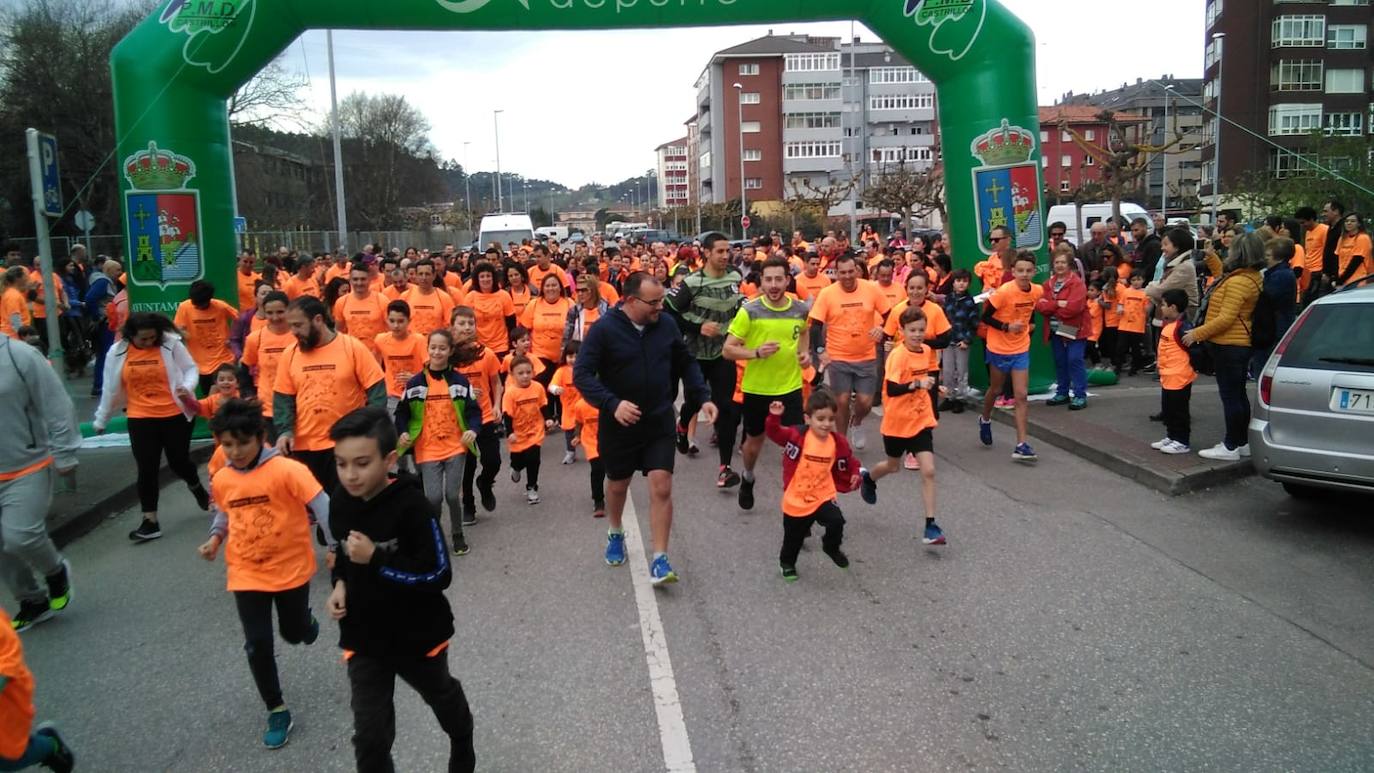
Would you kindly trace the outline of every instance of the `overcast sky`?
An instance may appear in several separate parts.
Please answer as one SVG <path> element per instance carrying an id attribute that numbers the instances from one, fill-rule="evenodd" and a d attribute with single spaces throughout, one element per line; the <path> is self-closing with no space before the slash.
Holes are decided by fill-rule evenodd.
<path id="1" fill-rule="evenodd" d="M 768 33 L 766 25 L 684 29 L 538 33 L 382 32 L 339 31 L 334 36 L 339 98 L 353 91 L 401 93 L 424 112 L 432 125 L 431 138 L 443 157 L 454 158 L 475 172 L 495 169 L 493 110 L 500 109 L 501 171 L 552 180 L 574 187 L 590 182 L 613 183 L 645 171 L 655 164 L 654 147 L 685 135 L 683 123 L 694 113 L 695 82 L 713 52 Z M 1105 4 L 1097 0 L 1002 0 L 1032 26 L 1038 42 L 1039 103 L 1050 104 L 1067 91 L 1080 92 L 1114 88 L 1140 77 L 1201 77 L 1204 4 L 1198 0 L 1154 0 L 1142 5 Z M 330 104 L 325 33 L 307 33 L 284 54 L 283 65 L 309 76 L 308 98 L 322 116 Z M 848 38 L 850 23 L 774 25 L 775 34 L 795 32 Z M 860 25 L 857 34 L 870 41 L 877 37 Z"/>

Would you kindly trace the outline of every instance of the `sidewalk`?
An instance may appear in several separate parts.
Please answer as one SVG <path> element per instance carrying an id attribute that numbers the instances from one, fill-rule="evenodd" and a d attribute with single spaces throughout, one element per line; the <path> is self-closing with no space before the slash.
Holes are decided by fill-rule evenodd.
<path id="1" fill-rule="evenodd" d="M 1149 444 L 1164 437 L 1163 423 L 1149 421 L 1148 417 L 1160 410 L 1160 386 L 1151 374 L 1123 377 L 1119 385 L 1089 388 L 1088 408 L 1073 412 L 1064 407 L 1049 407 L 1041 400 L 1030 403 L 1028 432 L 1032 437 L 1060 448 L 1105 468 L 1167 494 L 1176 495 L 1230 482 L 1255 473 L 1249 459 L 1238 462 L 1216 462 L 1199 458 L 1197 451 L 1219 443 L 1224 433 L 1222 413 L 1214 378 L 1202 376 L 1194 383 L 1190 407 L 1192 422 L 1192 454 L 1171 456 L 1152 450 Z M 1014 426 L 1012 412 L 994 410 L 994 420 Z"/>

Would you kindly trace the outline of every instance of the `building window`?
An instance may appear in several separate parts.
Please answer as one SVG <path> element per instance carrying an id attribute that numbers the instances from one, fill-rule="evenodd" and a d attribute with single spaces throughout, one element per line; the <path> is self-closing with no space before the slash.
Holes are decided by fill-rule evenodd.
<path id="1" fill-rule="evenodd" d="M 841 86 L 837 83 L 797 83 L 795 84 L 786 84 L 784 88 L 784 100 L 839 100 L 841 96 Z"/>
<path id="2" fill-rule="evenodd" d="M 1049 165 L 1049 158 L 1046 156 L 1042 156 L 1041 160 L 1042 162 L 1042 169 L 1047 169 Z"/>
<path id="3" fill-rule="evenodd" d="M 900 95 L 879 95 L 870 97 L 870 110 L 874 111 L 893 110 L 909 110 L 934 107 L 934 96 L 930 94 L 902 94 Z"/>
<path id="4" fill-rule="evenodd" d="M 741 123 L 740 131 L 744 133 L 759 133 L 761 130 L 760 122 L 756 121 L 745 121 Z"/>
<path id="5" fill-rule="evenodd" d="M 1327 29 L 1327 46 L 1332 49 L 1356 49 L 1361 50 L 1367 48 L 1367 25 L 1330 25 Z"/>
<path id="6" fill-rule="evenodd" d="M 816 158 L 839 158 L 842 154 L 842 143 L 838 141 L 815 141 L 811 142 L 789 142 L 784 145 L 784 158 L 789 159 Z"/>
<path id="7" fill-rule="evenodd" d="M 1335 94 L 1365 93 L 1365 79 L 1364 70 L 1359 68 L 1333 68 L 1326 71 L 1325 88 L 1326 93 Z"/>
<path id="8" fill-rule="evenodd" d="M 762 178 L 745 178 L 745 189 L 757 190 L 763 188 L 763 182 Z"/>
<path id="9" fill-rule="evenodd" d="M 1061 167 L 1066 168 L 1070 168 L 1072 164 L 1072 159 L 1070 155 L 1065 154 L 1061 156 Z"/>
<path id="10" fill-rule="evenodd" d="M 1072 142 L 1072 136 L 1068 130 L 1061 130 L 1060 141 L 1063 142 Z"/>
<path id="11" fill-rule="evenodd" d="M 762 151 L 757 149 L 745 149 L 743 155 L 743 160 L 747 162 L 758 161 L 762 161 Z"/>
<path id="12" fill-rule="evenodd" d="M 900 84 L 929 82 L 927 78 L 913 67 L 874 67 L 869 70 L 869 84 Z"/>
<path id="13" fill-rule="evenodd" d="M 1278 148 L 1269 150 L 1269 170 L 1273 177 L 1281 178 L 1310 175 L 1314 171 L 1307 156 L 1287 150 Z"/>
<path id="14" fill-rule="evenodd" d="M 738 72 L 739 76 L 750 76 L 759 74 L 759 64 L 755 63 L 743 63 L 739 65 Z"/>
<path id="15" fill-rule="evenodd" d="M 1049 141 L 1049 132 L 1042 129 L 1040 132 L 1040 141 L 1042 144 Z"/>
<path id="16" fill-rule="evenodd" d="M 797 113 L 787 114 L 785 120 L 785 129 L 817 129 L 840 128 L 841 119 L 839 111 L 828 113 Z"/>
<path id="17" fill-rule="evenodd" d="M 1330 0 L 1330 6 L 1365 6 L 1369 5 L 1369 0 Z"/>
<path id="18" fill-rule="evenodd" d="M 699 168 L 709 168 L 711 165 L 711 155 L 710 151 L 704 151 L 700 157 L 699 162 Z"/>
<path id="19" fill-rule="evenodd" d="M 1323 129 L 1326 134 L 1331 135 L 1356 136 L 1362 134 L 1363 126 L 1363 115 L 1359 112 L 1337 112 L 1335 113 L 1326 113 L 1323 117 Z"/>
<path id="20" fill-rule="evenodd" d="M 740 97 L 740 102 L 743 104 L 760 104 L 760 94 L 757 92 L 741 92 Z"/>
<path id="21" fill-rule="evenodd" d="M 1313 91 L 1322 89 L 1323 81 L 1323 62 L 1319 60 L 1281 60 L 1271 66 L 1271 90 L 1280 91 Z"/>
<path id="22" fill-rule="evenodd" d="M 1095 166 L 1095 158 L 1091 155 L 1085 155 L 1084 162 L 1084 167 L 1090 167 Z"/>
<path id="23" fill-rule="evenodd" d="M 1084 137 L 1085 141 L 1091 142 L 1095 141 L 1095 136 L 1096 132 L 1092 129 L 1088 129 L 1084 131 Z"/>
<path id="24" fill-rule="evenodd" d="M 872 161 L 877 164 L 900 163 L 907 161 L 932 161 L 932 150 L 928 147 L 889 147 L 887 148 L 877 148 L 872 151 Z"/>
<path id="25" fill-rule="evenodd" d="M 836 71 L 840 69 L 840 57 L 839 52 L 833 53 L 793 54 L 785 55 L 785 71 L 790 72 L 817 71 Z"/>
<path id="26" fill-rule="evenodd" d="M 1059 185 L 1059 189 L 1061 193 L 1066 193 L 1070 192 L 1070 182 L 1067 180 L 1061 180 Z"/>
<path id="27" fill-rule="evenodd" d="M 1213 39 L 1208 41 L 1205 48 L 1204 55 L 1204 70 L 1208 69 L 1219 60 L 1219 50 L 1218 41 Z"/>
<path id="28" fill-rule="evenodd" d="M 1207 4 L 1205 10 L 1206 28 L 1209 29 L 1214 25 L 1216 20 L 1221 14 L 1223 10 L 1223 0 L 1211 0 Z"/>
<path id="29" fill-rule="evenodd" d="M 1325 17 L 1320 15 L 1288 15 L 1276 17 L 1271 24 L 1271 44 L 1272 48 L 1321 46 L 1326 45 Z"/>
<path id="30" fill-rule="evenodd" d="M 1272 105 L 1269 111 L 1269 135 L 1274 136 L 1307 134 L 1320 128 L 1322 117 L 1322 104 L 1299 104 L 1289 103 Z"/>

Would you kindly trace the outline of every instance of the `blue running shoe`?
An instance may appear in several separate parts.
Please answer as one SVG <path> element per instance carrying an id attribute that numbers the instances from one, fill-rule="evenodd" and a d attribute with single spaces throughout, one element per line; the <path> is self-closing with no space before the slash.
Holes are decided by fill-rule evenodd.
<path id="1" fill-rule="evenodd" d="M 991 420 L 980 417 L 978 421 L 979 429 L 979 438 L 983 445 L 990 446 L 993 444 L 992 433 L 992 425 Z"/>
<path id="2" fill-rule="evenodd" d="M 928 545 L 946 545 L 947 543 L 945 536 L 941 528 L 937 524 L 932 521 L 925 526 L 923 538 L 923 544 Z"/>
<path id="3" fill-rule="evenodd" d="M 279 749 L 286 745 L 293 724 L 291 714 L 288 709 L 269 712 L 266 730 L 263 737 L 263 742 L 268 749 Z"/>
<path id="4" fill-rule="evenodd" d="M 860 491 L 861 497 L 864 502 L 870 505 L 875 505 L 877 502 L 877 490 L 876 483 L 871 476 L 868 470 L 863 470 Z"/>
<path id="5" fill-rule="evenodd" d="M 1020 462 L 1034 462 L 1038 460 L 1038 457 L 1028 443 L 1020 443 L 1015 448 L 1012 455 L 1012 460 Z"/>
<path id="6" fill-rule="evenodd" d="M 605 553 L 605 560 L 608 565 L 613 566 L 618 566 L 624 564 L 626 560 L 625 538 L 623 533 L 609 533 Z"/>
<path id="7" fill-rule="evenodd" d="M 653 560 L 650 569 L 650 576 L 651 584 L 656 587 L 666 584 L 678 582 L 679 578 L 667 561 L 666 556 L 661 555 Z"/>

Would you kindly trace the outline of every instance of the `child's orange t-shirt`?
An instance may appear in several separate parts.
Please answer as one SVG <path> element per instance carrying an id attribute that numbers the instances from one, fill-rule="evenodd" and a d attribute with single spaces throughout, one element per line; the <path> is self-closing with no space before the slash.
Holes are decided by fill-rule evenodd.
<path id="1" fill-rule="evenodd" d="M 1147 310 L 1148 298 L 1142 289 L 1127 288 L 1118 289 L 1119 302 L 1123 309 L 1118 325 L 1120 332 L 1135 333 L 1144 333 L 1147 322 Z"/>
<path id="2" fill-rule="evenodd" d="M 551 386 L 558 386 L 561 391 L 558 396 L 562 409 L 560 428 L 564 430 L 570 430 L 574 428 L 575 422 L 570 415 L 572 407 L 581 398 L 579 390 L 573 385 L 573 370 L 571 366 L 565 364 L 558 367 L 551 378 Z"/>
<path id="3" fill-rule="evenodd" d="M 487 423 L 493 422 L 495 418 L 493 401 L 495 384 L 501 375 L 502 370 L 500 361 L 490 349 L 483 348 L 481 356 L 473 362 L 454 368 L 468 380 L 477 397 L 482 413 L 482 422 Z"/>
<path id="4" fill-rule="evenodd" d="M 1157 366 L 1162 390 L 1181 390 L 1196 380 L 1197 375 L 1191 363 L 1187 350 L 1180 345 L 1177 339 L 1177 330 L 1180 323 L 1176 320 L 1165 325 L 1161 330 L 1157 353 Z"/>
<path id="5" fill-rule="evenodd" d="M 586 457 L 590 461 L 599 458 L 598 431 L 599 411 L 584 400 L 579 396 L 569 409 L 565 408 L 564 415 L 565 421 L 571 416 L 573 425 L 579 428 L 578 436 Z"/>
<path id="6" fill-rule="evenodd" d="M 24 661 L 21 641 L 8 615 L 0 609 L 0 675 L 8 680 L 0 694 L 0 758 L 16 760 L 22 757 L 28 745 L 35 712 L 33 701 L 34 679 Z"/>
<path id="7" fill-rule="evenodd" d="M 296 341 L 294 334 L 289 331 L 278 334 L 265 327 L 251 333 L 246 340 L 241 361 L 244 365 L 257 368 L 256 382 L 258 399 L 262 403 L 264 415 L 269 418 L 273 416 L 273 395 L 276 379 L 277 367 L 282 354 L 288 346 Z"/>
<path id="8" fill-rule="evenodd" d="M 1030 345 L 1030 326 L 1035 304 L 1043 295 L 1043 286 L 1032 283 L 1029 290 L 1022 290 L 1016 282 L 1012 281 L 1000 286 L 986 301 L 996 310 L 993 318 L 1008 324 L 1018 322 L 1026 326 L 1020 333 L 1011 333 L 989 327 L 987 331 L 986 347 L 992 354 L 1013 355 L 1028 352 Z"/>
<path id="9" fill-rule="evenodd" d="M 214 474 L 212 488 L 216 505 L 228 518 L 228 535 L 225 542 L 225 561 L 227 569 L 227 590 L 277 592 L 296 588 L 308 582 L 318 568 L 306 505 L 323 490 L 304 464 L 282 456 L 273 456 L 248 472 L 227 467 Z"/>
<path id="10" fill-rule="evenodd" d="M 509 439 L 509 449 L 511 453 L 517 453 L 542 444 L 545 437 L 543 409 L 547 402 L 547 395 L 543 386 L 539 382 L 531 380 L 529 386 L 521 387 L 512 382 L 507 385 L 503 398 L 503 410 L 506 416 L 511 416 L 515 434 Z"/>
<path id="11" fill-rule="evenodd" d="M 805 517 L 811 515 L 823 504 L 836 498 L 837 492 L 832 474 L 837 452 L 835 439 L 832 434 L 823 440 L 817 437 L 808 429 L 804 434 L 793 475 L 783 494 L 782 509 L 787 517 Z"/>
<path id="12" fill-rule="evenodd" d="M 426 337 L 411 332 L 403 339 L 398 339 L 389 331 L 374 336 L 374 344 L 379 353 L 386 379 L 388 396 L 400 398 L 409 379 L 424 368 L 428 358 Z"/>
<path id="13" fill-rule="evenodd" d="M 927 299 L 921 306 L 927 320 L 925 338 L 931 338 L 943 335 L 952 329 L 947 316 L 940 306 Z M 903 338 L 900 323 L 900 317 L 909 306 L 909 301 L 905 298 L 891 308 L 884 329 L 885 334 L 896 342 L 896 346 L 901 346 Z M 925 350 L 929 352 L 930 361 L 929 370 L 937 373 L 940 369 L 940 351 L 924 345 Z"/>
<path id="14" fill-rule="evenodd" d="M 1104 327 L 1104 323 L 1103 316 L 1104 312 L 1100 303 L 1095 300 L 1090 300 L 1087 305 L 1088 314 L 1090 319 L 1090 329 L 1088 340 L 1095 342 L 1099 340 Z"/>
<path id="15" fill-rule="evenodd" d="M 465 453 L 466 449 L 461 440 L 463 429 L 449 390 L 448 382 L 443 378 L 436 378 L 425 368 L 425 376 L 428 388 L 424 406 L 424 413 L 419 437 L 415 439 L 414 451 L 416 464 L 446 460 Z"/>
<path id="16" fill-rule="evenodd" d="M 217 411 L 227 400 L 240 397 L 236 387 L 229 394 L 225 394 L 218 391 L 214 391 L 199 402 L 200 410 L 200 415 L 208 420 L 214 416 Z"/>
<path id="17" fill-rule="evenodd" d="M 1121 293 L 1122 288 L 1118 285 L 1110 295 L 1105 290 L 1100 297 L 1104 315 L 1104 327 L 1114 329 L 1119 327 L 1120 320 L 1124 310 Z"/>
<path id="18" fill-rule="evenodd" d="M 923 389 L 896 396 L 888 394 L 884 383 L 884 410 L 879 432 L 886 437 L 903 438 L 915 437 L 925 430 L 938 426 L 933 411 L 929 390 Z M 926 378 L 930 373 L 930 347 L 923 345 L 920 352 L 913 352 L 904 344 L 898 344 L 887 357 L 884 380 L 900 384 L 909 384 L 916 380 Z"/>
<path id="19" fill-rule="evenodd" d="M 511 352 L 502 359 L 500 367 L 500 372 L 506 376 L 505 383 L 505 388 L 508 390 L 514 386 L 514 382 L 510 367 L 511 363 L 518 354 Z M 540 359 L 531 352 L 524 355 L 531 363 L 533 377 L 537 379 L 547 368 Z"/>

